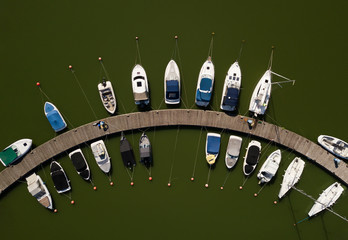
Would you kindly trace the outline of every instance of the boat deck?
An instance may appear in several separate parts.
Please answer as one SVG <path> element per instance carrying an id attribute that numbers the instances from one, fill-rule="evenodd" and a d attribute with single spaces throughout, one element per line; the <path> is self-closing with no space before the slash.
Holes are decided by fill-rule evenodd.
<path id="1" fill-rule="evenodd" d="M 86 124 L 59 135 L 37 147 L 29 153 L 16 165 L 11 166 L 0 172 L 0 193 L 30 172 L 41 164 L 62 153 L 80 144 L 111 134 L 134 129 L 138 129 L 159 126 L 173 126 L 177 125 L 194 126 L 203 126 L 215 128 L 226 129 L 247 134 L 264 139 L 273 141 L 306 157 L 311 161 L 317 164 L 329 172 L 343 183 L 348 186 L 348 167 L 342 160 L 336 169 L 334 161 L 335 156 L 328 152 L 316 143 L 291 131 L 283 128 L 263 121 L 257 124 L 255 128 L 249 129 L 249 124 L 245 121 L 249 118 L 242 116 L 238 116 L 232 117 L 222 112 L 198 110 L 186 109 L 170 109 L 145 112 L 138 112 L 109 117 L 104 120 L 109 126 L 107 131 L 100 129 L 96 126 L 92 126 L 94 122 Z"/>

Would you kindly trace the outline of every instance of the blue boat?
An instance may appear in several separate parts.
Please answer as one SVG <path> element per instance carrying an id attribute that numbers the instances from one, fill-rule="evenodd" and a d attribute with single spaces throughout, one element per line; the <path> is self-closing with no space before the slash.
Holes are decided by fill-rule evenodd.
<path id="1" fill-rule="evenodd" d="M 203 64 L 198 78 L 196 94 L 195 103 L 199 106 L 206 107 L 208 106 L 211 99 L 212 92 L 213 88 L 215 72 L 213 62 L 211 61 L 211 57 L 207 57 L 209 58 Z"/>
<path id="2" fill-rule="evenodd" d="M 62 116 L 56 107 L 51 103 L 50 102 L 46 102 L 44 106 L 44 108 L 45 114 L 48 120 L 55 132 L 58 132 L 62 130 L 67 127 L 67 125 Z"/>
<path id="3" fill-rule="evenodd" d="M 206 143 L 206 149 L 205 147 L 206 155 L 206 159 L 209 165 L 213 165 L 215 162 L 218 156 L 220 147 L 221 139 L 221 135 L 219 134 L 213 133 L 209 133 L 207 134 Z"/>
<path id="4" fill-rule="evenodd" d="M 240 92 L 242 75 L 241 77 L 241 70 L 237 61 L 231 65 L 226 75 L 224 84 L 220 108 L 225 111 L 235 111 L 237 107 Z"/>

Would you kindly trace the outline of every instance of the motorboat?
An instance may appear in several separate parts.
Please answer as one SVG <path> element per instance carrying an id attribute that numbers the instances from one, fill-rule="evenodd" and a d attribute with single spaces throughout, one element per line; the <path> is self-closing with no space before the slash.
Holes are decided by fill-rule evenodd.
<path id="1" fill-rule="evenodd" d="M 26 178 L 27 184 L 27 188 L 30 194 L 37 199 L 38 202 L 43 206 L 51 210 L 53 209 L 53 205 L 51 196 L 46 186 L 43 182 L 40 176 L 34 173 L 33 174 Z"/>
<path id="2" fill-rule="evenodd" d="M 135 65 L 132 71 L 132 86 L 135 103 L 137 105 L 148 105 L 150 101 L 149 96 L 149 92 L 148 81 L 146 73 L 144 68 L 139 64 Z"/>
<path id="3" fill-rule="evenodd" d="M 258 179 L 260 180 L 259 183 L 260 184 L 266 183 L 270 181 L 275 175 L 279 167 L 279 165 L 281 161 L 281 152 L 279 148 L 278 150 L 276 150 L 270 154 L 264 163 L 261 167 L 257 175 Z"/>
<path id="4" fill-rule="evenodd" d="M 22 139 L 15 142 L 7 147 L 2 151 L 0 153 L 0 160 L 2 164 L 6 167 L 14 163 L 26 154 L 30 149 L 32 145 L 32 140 L 30 139 Z"/>
<path id="5" fill-rule="evenodd" d="M 318 143 L 324 148 L 328 151 L 332 153 L 338 157 L 341 158 L 348 160 L 348 144 L 342 140 L 339 139 L 335 137 L 324 135 L 320 135 L 318 138 Z"/>
<path id="6" fill-rule="evenodd" d="M 205 151 L 206 155 L 206 159 L 209 165 L 213 165 L 215 163 L 218 156 L 220 147 L 221 139 L 221 135 L 216 133 L 207 133 L 206 144 Z"/>
<path id="7" fill-rule="evenodd" d="M 270 98 L 271 92 L 271 85 L 272 87 L 271 78 L 271 71 L 270 69 L 266 71 L 257 84 L 253 92 L 250 103 L 249 107 L 249 111 L 253 113 L 255 117 L 256 116 L 260 115 L 264 115 L 268 106 Z"/>
<path id="8" fill-rule="evenodd" d="M 151 166 L 152 164 L 152 154 L 151 145 L 150 141 L 148 137 L 145 133 L 143 133 L 140 138 L 139 143 L 140 161 L 142 163 L 147 167 Z"/>
<path id="9" fill-rule="evenodd" d="M 241 85 L 242 76 L 240 67 L 237 61 L 230 66 L 230 67 L 225 78 L 223 89 L 221 102 L 220 107 L 222 110 L 227 111 L 235 111 L 237 107 L 238 103 Z"/>
<path id="10" fill-rule="evenodd" d="M 63 193 L 71 190 L 70 181 L 67 176 L 64 170 L 58 162 L 54 161 L 52 161 L 50 165 L 50 174 L 52 178 L 54 185 L 58 193 Z"/>
<path id="11" fill-rule="evenodd" d="M 126 167 L 131 169 L 132 168 L 137 165 L 136 164 L 134 153 L 131 145 L 122 132 L 120 143 L 120 150 L 122 159 L 125 166 Z"/>
<path id="12" fill-rule="evenodd" d="M 293 161 L 290 163 L 283 176 L 283 180 L 281 184 L 280 193 L 279 191 L 278 197 L 281 198 L 299 181 L 302 174 L 305 166 L 305 162 L 300 158 L 299 157 L 295 157 Z"/>
<path id="13" fill-rule="evenodd" d="M 340 183 L 336 182 L 335 182 L 323 191 L 315 202 L 315 203 L 310 210 L 308 214 L 309 218 L 317 214 L 327 208 L 332 206 L 338 199 L 340 197 L 344 190 Z"/>
<path id="14" fill-rule="evenodd" d="M 98 89 L 101 100 L 105 108 L 110 114 L 114 114 L 116 110 L 117 104 L 113 88 L 111 82 L 106 80 L 104 76 L 103 78 L 102 81 L 103 82 L 98 84 Z"/>
<path id="15" fill-rule="evenodd" d="M 255 169 L 258 163 L 261 152 L 261 143 L 255 140 L 252 140 L 248 145 L 246 153 L 244 158 L 243 169 L 244 175 L 247 176 L 251 174 Z"/>
<path id="16" fill-rule="evenodd" d="M 48 120 L 55 132 L 58 132 L 66 128 L 68 126 L 63 118 L 63 117 L 59 111 L 56 107 L 56 106 L 49 102 L 45 102 L 44 107 L 44 111 L 46 116 Z"/>
<path id="17" fill-rule="evenodd" d="M 202 66 L 199 75 L 197 85 L 196 95 L 195 102 L 197 106 L 206 107 L 209 105 L 211 99 L 213 88 L 215 72 L 213 63 L 210 56 L 209 56 Z"/>
<path id="18" fill-rule="evenodd" d="M 240 154 L 240 150 L 242 143 L 242 138 L 237 136 L 231 135 L 229 138 L 228 144 L 225 157 L 225 163 L 227 168 L 229 169 L 233 168 L 236 164 L 238 160 Z"/>
<path id="19" fill-rule="evenodd" d="M 71 159 L 74 166 L 77 172 L 83 179 L 87 181 L 90 180 L 90 170 L 87 162 L 81 150 L 82 149 L 77 149 L 70 153 L 69 154 L 69 158 Z"/>
<path id="20" fill-rule="evenodd" d="M 165 103 L 168 104 L 179 104 L 180 102 L 180 72 L 178 66 L 174 60 L 170 60 L 166 68 L 165 72 L 164 81 L 164 85 Z"/>
<path id="21" fill-rule="evenodd" d="M 98 141 L 91 143 L 91 149 L 93 153 L 95 159 L 98 165 L 103 172 L 107 174 L 108 173 L 110 172 L 111 167 L 111 163 L 109 155 L 104 142 L 103 140 L 98 140 Z"/>

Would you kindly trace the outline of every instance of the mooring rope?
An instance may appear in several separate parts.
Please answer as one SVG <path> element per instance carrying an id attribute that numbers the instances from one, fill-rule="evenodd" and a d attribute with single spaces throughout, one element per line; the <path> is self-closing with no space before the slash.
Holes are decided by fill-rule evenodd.
<path id="1" fill-rule="evenodd" d="M 213 42 L 215 33 L 213 31 L 212 34 L 210 35 L 212 35 L 209 48 L 208 53 L 207 59 L 208 58 L 210 57 L 213 58 Z"/>
<path id="2" fill-rule="evenodd" d="M 195 161 L 194 162 L 192 175 L 191 179 L 193 182 L 195 175 L 196 167 L 198 156 L 198 155 L 200 144 L 201 137 L 203 129 L 203 127 L 202 125 L 200 132 L 200 134 L 198 140 L 196 151 Z"/>
<path id="3" fill-rule="evenodd" d="M 139 45 L 139 37 L 136 37 L 136 53 L 135 62 L 134 66 L 135 65 L 138 63 L 141 65 L 142 65 L 141 60 L 140 50 Z"/>
<path id="4" fill-rule="evenodd" d="M 172 180 L 172 176 L 174 165 L 175 159 L 176 159 L 175 155 L 177 146 L 178 138 L 180 127 L 180 125 L 178 125 L 178 129 L 177 129 L 175 141 L 173 151 L 172 157 L 172 161 L 171 165 L 169 178 L 168 183 L 169 184 L 170 184 Z"/>
<path id="5" fill-rule="evenodd" d="M 246 40 L 242 40 L 242 41 L 239 53 L 238 57 L 236 61 L 239 62 L 242 52 L 245 41 Z"/>

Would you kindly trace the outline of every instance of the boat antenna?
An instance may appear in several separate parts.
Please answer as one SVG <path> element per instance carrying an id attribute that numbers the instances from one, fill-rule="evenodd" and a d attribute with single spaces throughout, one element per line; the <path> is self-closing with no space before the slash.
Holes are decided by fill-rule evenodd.
<path id="1" fill-rule="evenodd" d="M 240 59 L 243 48 L 245 41 L 246 40 L 242 40 L 242 41 L 239 53 L 238 58 L 237 57 L 236 61 L 239 62 L 239 58 Z"/>
<path id="2" fill-rule="evenodd" d="M 273 55 L 275 47 L 273 45 L 272 47 L 271 56 L 269 61 L 268 68 L 270 70 L 271 70 L 273 61 Z"/>
<path id="3" fill-rule="evenodd" d="M 213 53 L 213 43 L 215 32 L 212 32 L 211 36 L 212 35 L 209 48 L 208 53 L 207 59 L 208 58 L 210 58 L 211 60 Z"/>

